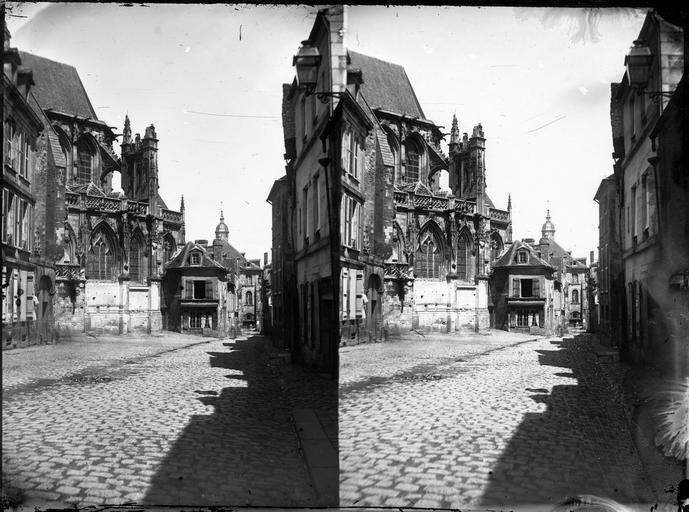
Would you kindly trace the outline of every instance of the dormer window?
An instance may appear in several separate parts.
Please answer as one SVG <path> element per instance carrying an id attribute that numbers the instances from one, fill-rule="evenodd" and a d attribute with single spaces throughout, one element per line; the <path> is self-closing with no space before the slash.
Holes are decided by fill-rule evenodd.
<path id="1" fill-rule="evenodd" d="M 519 251 L 517 254 L 517 263 L 522 264 L 524 264 L 528 262 L 528 252 L 526 251 Z"/>
<path id="2" fill-rule="evenodd" d="M 193 265 L 200 265 L 201 263 L 201 257 L 200 253 L 196 252 L 195 252 L 191 254 L 190 259 L 190 264 Z"/>

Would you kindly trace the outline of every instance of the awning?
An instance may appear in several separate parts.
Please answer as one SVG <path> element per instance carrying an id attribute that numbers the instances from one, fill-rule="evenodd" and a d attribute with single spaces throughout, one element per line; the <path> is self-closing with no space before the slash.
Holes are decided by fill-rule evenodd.
<path id="1" fill-rule="evenodd" d="M 217 308 L 218 306 L 218 302 L 188 302 L 182 301 L 180 306 L 187 308 Z"/>
<path id="2" fill-rule="evenodd" d="M 545 301 L 540 301 L 536 300 L 530 301 L 514 301 L 508 300 L 508 307 L 536 307 L 543 308 L 545 304 Z"/>

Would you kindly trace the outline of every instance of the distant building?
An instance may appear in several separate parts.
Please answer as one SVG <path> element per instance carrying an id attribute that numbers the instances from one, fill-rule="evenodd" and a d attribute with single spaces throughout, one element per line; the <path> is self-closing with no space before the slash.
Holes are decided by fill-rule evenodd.
<path id="1" fill-rule="evenodd" d="M 620 247 L 620 222 L 621 218 L 619 214 L 617 180 L 614 174 L 602 180 L 594 198 L 599 206 L 599 238 L 597 272 L 598 322 L 597 332 L 600 338 L 601 343 L 608 346 L 619 347 L 622 339 L 622 319 L 626 316 L 624 271 L 622 265 Z"/>
<path id="2" fill-rule="evenodd" d="M 562 299 L 559 307 L 554 307 L 555 322 L 560 326 L 561 332 L 565 332 L 570 328 L 577 328 L 588 329 L 589 312 L 587 282 L 589 271 L 585 257 L 573 258 L 571 252 L 566 250 L 555 241 L 555 227 L 551 220 L 549 209 L 546 215 L 546 221 L 542 228 L 542 235 L 536 247 L 538 256 L 555 268 L 554 284 L 556 294 L 561 293 Z"/>
<path id="3" fill-rule="evenodd" d="M 271 284 L 272 312 L 273 323 L 272 328 L 272 337 L 275 345 L 280 348 L 288 350 L 294 354 L 296 359 L 298 343 L 297 321 L 299 317 L 298 310 L 299 304 L 297 294 L 296 275 L 293 245 L 293 211 L 291 204 L 290 184 L 286 175 L 274 182 L 267 199 L 272 209 L 272 260 L 270 280 Z"/>
<path id="4" fill-rule="evenodd" d="M 230 318 L 228 314 L 228 297 L 231 293 L 228 280 L 228 270 L 212 258 L 205 247 L 193 242 L 188 242 L 166 263 L 163 285 L 167 317 L 166 322 L 168 330 L 222 337 L 230 334 Z"/>
<path id="5" fill-rule="evenodd" d="M 232 295 L 229 300 L 231 307 L 227 312 L 233 319 L 231 323 L 237 332 L 242 329 L 261 330 L 260 320 L 262 316 L 262 293 L 261 289 L 263 272 L 260 259 L 254 259 L 250 260 L 245 257 L 245 253 L 238 251 L 229 241 L 229 229 L 224 221 L 224 214 L 221 208 L 219 223 L 215 228 L 215 237 L 210 247 L 205 240 L 200 242 L 209 252 L 212 258 L 226 268 L 230 274 L 230 278 Z"/>

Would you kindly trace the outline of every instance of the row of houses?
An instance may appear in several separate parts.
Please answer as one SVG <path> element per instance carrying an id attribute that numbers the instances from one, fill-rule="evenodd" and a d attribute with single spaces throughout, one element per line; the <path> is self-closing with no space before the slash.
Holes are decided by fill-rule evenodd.
<path id="1" fill-rule="evenodd" d="M 58 341 L 84 332 L 119 334 L 155 333 L 165 329 L 226 335 L 244 328 L 261 328 L 264 273 L 259 260 L 249 260 L 228 243 L 228 230 L 221 217 L 212 246 L 202 241 L 190 244 L 185 241 L 185 209 L 183 197 L 178 210 L 170 209 L 159 193 L 158 137 L 154 125 L 147 126 L 142 134 L 133 134 L 129 117 L 125 117 L 122 133 L 98 118 L 75 67 L 11 48 L 9 32 L 5 26 L 3 60 L 2 279 L 2 349 Z M 212 285 L 192 278 L 200 273 L 214 274 Z M 119 173 L 121 190 L 113 189 L 113 174 Z M 115 152 L 113 144 L 120 138 L 120 155 Z"/>
<path id="2" fill-rule="evenodd" d="M 603 343 L 618 348 L 623 359 L 658 371 L 668 377 L 681 379 L 689 375 L 689 357 L 687 339 L 689 328 L 689 169 L 686 159 L 687 137 L 687 64 L 684 58 L 686 38 L 681 27 L 682 19 L 665 18 L 656 11 L 650 11 L 646 17 L 639 35 L 625 59 L 626 70 L 620 82 L 611 84 L 611 124 L 614 149 L 613 173 L 602 180 L 594 198 L 599 206 L 599 259 L 597 273 L 598 299 L 598 329 Z"/>
<path id="3" fill-rule="evenodd" d="M 308 364 L 335 369 L 337 346 L 378 340 L 419 330 L 443 332 L 476 331 L 492 327 L 549 332 L 566 330 L 570 325 L 586 326 L 588 317 L 587 266 L 585 260 L 574 258 L 554 241 L 554 230 L 549 215 L 539 245 L 532 240 L 512 241 L 512 203 L 508 197 L 506 210 L 497 207 L 486 192 L 485 135 L 481 123 L 462 134 L 455 116 L 445 154 L 443 127 L 427 119 L 403 66 L 346 49 L 346 7 L 338 6 L 319 11 L 308 39 L 302 42 L 293 61 L 297 75 L 292 83 L 283 85 L 283 120 L 286 174 L 275 182 L 267 198 L 273 209 L 273 239 L 271 279 L 273 331 L 277 343 Z M 542 286 L 527 286 L 525 276 L 537 275 Z M 523 278 L 525 284 L 518 289 L 504 285 Z"/>

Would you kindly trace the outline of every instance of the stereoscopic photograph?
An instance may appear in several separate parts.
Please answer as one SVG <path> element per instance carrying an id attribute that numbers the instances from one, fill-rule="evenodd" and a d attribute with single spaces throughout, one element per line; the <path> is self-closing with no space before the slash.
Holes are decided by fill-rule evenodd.
<path id="1" fill-rule="evenodd" d="M 460 6 L 167 3 L 6 3 L 3 8 L 2 323 L 2 510 L 207 510 L 253 508 L 391 509 L 395 510 L 689 512 L 689 112 L 686 85 L 687 8 L 607 7 L 591 1 L 565 7 L 485 4 Z"/>

